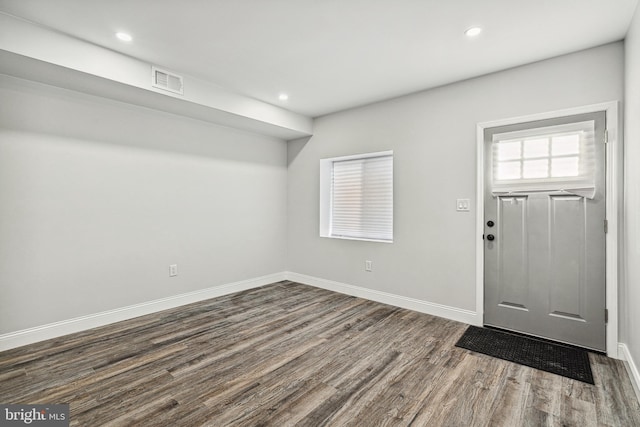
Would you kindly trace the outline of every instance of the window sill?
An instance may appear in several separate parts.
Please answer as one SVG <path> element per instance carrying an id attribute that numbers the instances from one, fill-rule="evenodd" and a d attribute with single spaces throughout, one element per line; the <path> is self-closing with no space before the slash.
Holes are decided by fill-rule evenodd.
<path id="1" fill-rule="evenodd" d="M 320 237 L 327 238 L 343 240 L 350 240 L 361 241 L 379 243 L 385 243 L 392 244 L 393 240 L 370 239 L 366 238 L 349 237 L 341 236 L 324 235 L 320 235 Z"/>

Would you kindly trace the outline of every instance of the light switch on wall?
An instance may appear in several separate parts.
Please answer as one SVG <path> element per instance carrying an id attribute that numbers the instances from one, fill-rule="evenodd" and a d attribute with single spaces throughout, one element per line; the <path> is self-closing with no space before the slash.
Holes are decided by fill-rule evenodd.
<path id="1" fill-rule="evenodd" d="M 470 209 L 470 199 L 457 199 L 456 204 L 456 210 L 459 211 L 469 211 Z"/>

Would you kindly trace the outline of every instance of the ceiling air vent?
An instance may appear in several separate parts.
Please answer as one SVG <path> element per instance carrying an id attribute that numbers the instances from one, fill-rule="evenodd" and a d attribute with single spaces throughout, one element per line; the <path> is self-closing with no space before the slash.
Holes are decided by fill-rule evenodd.
<path id="1" fill-rule="evenodd" d="M 169 91 L 175 93 L 183 95 L 183 77 L 173 73 L 154 67 L 152 67 L 152 86 L 158 88 Z"/>

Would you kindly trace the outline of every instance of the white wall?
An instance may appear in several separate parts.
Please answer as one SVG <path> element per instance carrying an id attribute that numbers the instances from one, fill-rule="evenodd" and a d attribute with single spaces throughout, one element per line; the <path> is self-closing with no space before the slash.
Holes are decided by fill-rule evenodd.
<path id="1" fill-rule="evenodd" d="M 0 75 L 0 334 L 286 270 L 471 311 L 475 310 L 475 239 L 476 123 L 614 100 L 623 99 L 623 44 L 608 45 L 316 119 L 314 137 L 288 143 L 147 109 Z M 395 243 L 385 244 L 319 238 L 319 158 L 390 149 L 395 153 Z M 635 54 L 627 48 L 628 88 L 637 95 L 637 71 L 637 15 L 634 22 Z M 456 213 L 455 198 L 472 198 L 471 213 Z M 640 357 L 640 337 L 626 334 L 636 359 Z M 629 262 L 628 284 L 637 283 L 639 274 Z M 628 286 L 629 301 L 640 305 L 640 293 Z M 168 264 L 179 264 L 179 277 L 168 278 Z M 636 209 L 640 203 L 637 191 L 626 199 Z M 373 261 L 373 273 L 364 272 L 365 259 Z M 637 220 L 632 242 L 638 243 L 637 215 L 627 214 Z M 637 149 L 627 160 L 640 157 Z"/>
<path id="2" fill-rule="evenodd" d="M 184 94 L 178 95 L 151 86 L 151 64 L 141 60 L 0 12 L 0 73 L 14 76 L 148 107 L 284 139 L 291 139 L 311 134 L 312 122 L 310 118 L 252 98 L 238 94 L 192 76 L 184 75 Z"/>
<path id="3" fill-rule="evenodd" d="M 283 271 L 286 253 L 286 141 L 233 130 L 194 120 L 0 75 L 0 299 L 0 334 Z M 179 265 L 179 276 L 168 277 L 169 263 Z"/>
<path id="4" fill-rule="evenodd" d="M 622 294 L 624 304 L 622 315 L 622 341 L 626 343 L 629 351 L 637 366 L 640 362 L 640 213 L 640 93 L 640 8 L 637 8 L 635 15 L 625 42 L 625 141 L 625 249 L 626 253 L 625 262 L 625 284 Z"/>
<path id="5" fill-rule="evenodd" d="M 475 311 L 475 249 L 476 123 L 623 99 L 623 43 L 615 43 L 600 47 L 375 104 L 322 117 L 316 120 L 313 137 L 288 143 L 288 271 L 463 309 Z M 394 149 L 394 244 L 339 240 L 318 237 L 319 160 L 323 158 Z M 468 198 L 472 200 L 471 212 L 459 213 L 455 211 L 455 198 Z M 373 273 L 364 272 L 364 260 L 373 260 Z"/>

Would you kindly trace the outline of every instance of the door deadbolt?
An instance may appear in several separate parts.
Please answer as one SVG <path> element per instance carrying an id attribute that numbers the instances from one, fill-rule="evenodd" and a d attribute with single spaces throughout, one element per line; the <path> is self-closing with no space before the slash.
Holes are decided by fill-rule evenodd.
<path id="1" fill-rule="evenodd" d="M 487 236 L 487 240 L 492 241 L 496 238 L 495 237 L 493 234 L 488 234 Z"/>
<path id="2" fill-rule="evenodd" d="M 489 227 L 493 227 L 495 225 L 494 221 L 490 220 L 487 222 L 487 226 Z"/>

